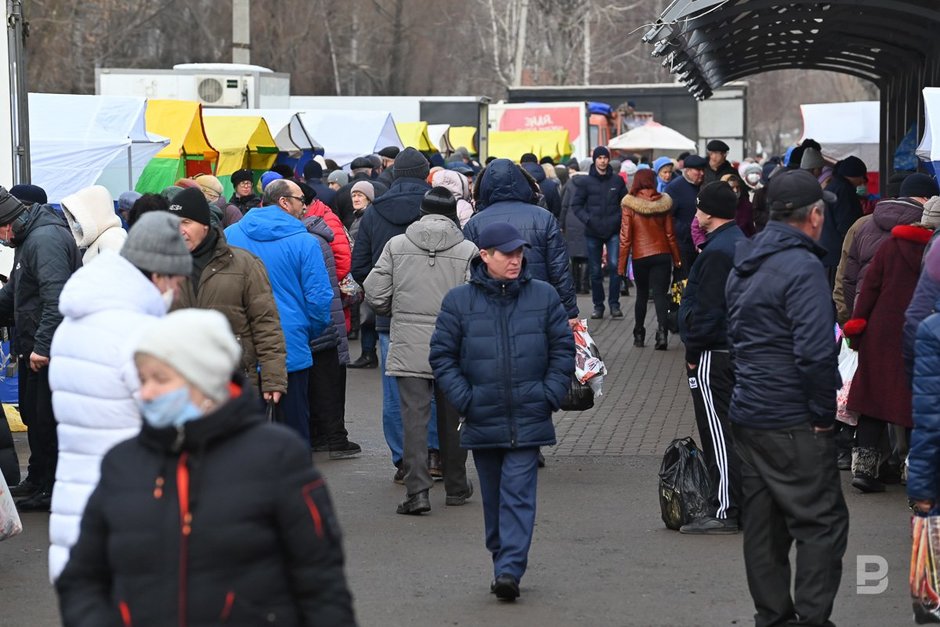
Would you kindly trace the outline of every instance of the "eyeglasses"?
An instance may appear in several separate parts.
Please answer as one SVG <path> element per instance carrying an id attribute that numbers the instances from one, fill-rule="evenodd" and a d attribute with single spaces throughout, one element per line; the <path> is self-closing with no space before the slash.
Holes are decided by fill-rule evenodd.
<path id="1" fill-rule="evenodd" d="M 282 196 L 282 198 L 287 198 L 297 200 L 301 202 L 302 204 L 306 204 L 303 197 L 299 197 L 288 195 L 284 195 L 286 196 Z"/>

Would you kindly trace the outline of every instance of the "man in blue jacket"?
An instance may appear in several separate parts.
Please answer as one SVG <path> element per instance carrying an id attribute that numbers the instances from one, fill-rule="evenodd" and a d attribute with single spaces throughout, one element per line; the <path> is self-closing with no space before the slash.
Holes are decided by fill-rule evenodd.
<path id="1" fill-rule="evenodd" d="M 603 282 L 602 254 L 605 246 L 607 250 L 607 269 L 609 277 L 609 291 L 607 297 L 612 318 L 623 318 L 619 300 L 620 294 L 620 278 L 618 274 L 619 238 L 621 223 L 621 201 L 627 192 L 623 179 L 610 169 L 610 152 L 605 146 L 597 146 L 593 152 L 593 162 L 588 174 L 575 189 L 570 208 L 584 225 L 594 311 L 591 317 L 595 319 L 603 318 L 605 307 L 605 298 Z"/>
<path id="2" fill-rule="evenodd" d="M 262 206 L 249 212 L 242 220 L 224 230 L 229 245 L 245 249 L 261 259 L 269 276 L 286 343 L 288 383 L 287 391 L 278 404 L 278 410 L 284 422 L 296 430 L 306 443 L 310 443 L 308 394 L 309 374 L 313 361 L 310 345 L 331 322 L 330 309 L 333 291 L 319 245 L 300 220 L 306 209 L 301 190 L 297 184 L 287 179 L 277 179 L 264 189 Z"/>
<path id="3" fill-rule="evenodd" d="M 697 222 L 707 234 L 707 239 L 689 274 L 688 283 L 683 293 L 678 315 L 679 331 L 686 348 L 687 373 L 700 439 L 711 481 L 709 516 L 683 525 L 679 532 L 690 534 L 724 534 L 738 532 L 738 506 L 740 499 L 740 465 L 732 441 L 728 412 L 734 381 L 727 335 L 727 306 L 725 298 L 725 285 L 732 268 L 735 246 L 745 236 L 734 220 L 739 197 L 726 182 L 716 181 L 703 186 L 698 196 Z"/>
<path id="4" fill-rule="evenodd" d="M 741 462 L 741 508 L 743 516 L 745 563 L 749 588 L 757 609 L 757 625 L 805 624 L 826 626 L 839 585 L 848 531 L 848 513 L 841 488 L 834 437 L 836 393 L 841 386 L 837 363 L 838 349 L 834 334 L 835 314 L 829 283 L 821 259 L 827 252 L 817 244 L 823 229 L 826 202 L 831 200 L 808 170 L 782 170 L 771 179 L 766 192 L 771 219 L 761 233 L 738 244 L 733 269 L 727 281 L 728 331 L 734 365 L 735 383 L 730 410 L 734 439 Z M 796 540 L 795 598 L 791 598 L 789 550 Z"/>
<path id="5" fill-rule="evenodd" d="M 527 243 L 516 228 L 507 223 L 494 223 L 483 228 L 478 239 L 481 255 L 472 262 L 470 283 L 453 289 L 444 298 L 431 341 L 430 362 L 436 380 L 464 420 L 459 430 L 461 447 L 472 450 L 483 500 L 486 546 L 492 555 L 495 577 L 490 589 L 502 600 L 511 601 L 519 596 L 519 582 L 525 572 L 535 521 L 538 447 L 556 443 L 551 414 L 558 409 L 568 390 L 574 366 L 574 343 L 565 312 L 555 289 L 529 275 L 523 253 Z"/>
<path id="6" fill-rule="evenodd" d="M 704 158 L 698 155 L 688 155 L 684 161 L 684 166 L 678 176 L 673 176 L 672 180 L 666 185 L 664 193 L 669 195 L 673 200 L 672 214 L 674 222 L 674 229 L 681 256 L 682 265 L 678 273 L 679 277 L 684 278 L 692 266 L 697 255 L 697 251 L 692 239 L 691 228 L 697 209 L 697 197 L 705 175 L 705 170 L 708 164 Z"/>

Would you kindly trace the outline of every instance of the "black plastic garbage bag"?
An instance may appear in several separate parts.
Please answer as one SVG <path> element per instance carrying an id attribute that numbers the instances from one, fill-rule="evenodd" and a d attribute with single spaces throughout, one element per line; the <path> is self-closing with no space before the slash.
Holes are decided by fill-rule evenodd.
<path id="1" fill-rule="evenodd" d="M 681 526 L 694 520 L 709 515 L 709 505 L 710 481 L 703 454 L 691 437 L 672 440 L 665 452 L 659 475 L 659 498 L 662 518 L 668 529 L 678 530 Z"/>

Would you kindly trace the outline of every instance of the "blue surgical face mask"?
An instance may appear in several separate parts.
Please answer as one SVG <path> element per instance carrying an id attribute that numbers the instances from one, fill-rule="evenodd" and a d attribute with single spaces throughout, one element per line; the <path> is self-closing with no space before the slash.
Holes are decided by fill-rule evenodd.
<path id="1" fill-rule="evenodd" d="M 202 416 L 202 412 L 191 401 L 188 388 L 184 386 L 178 389 L 164 394 L 150 400 L 142 400 L 138 401 L 141 413 L 144 419 L 154 428 L 164 428 L 172 426 L 180 426 L 192 420 Z"/>

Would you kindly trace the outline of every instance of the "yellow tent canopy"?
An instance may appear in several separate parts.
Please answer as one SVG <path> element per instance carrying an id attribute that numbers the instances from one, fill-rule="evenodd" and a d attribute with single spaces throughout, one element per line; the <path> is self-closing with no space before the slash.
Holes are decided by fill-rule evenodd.
<path id="1" fill-rule="evenodd" d="M 199 156 L 209 161 L 215 161 L 218 157 L 218 153 L 209 142 L 204 129 L 200 103 L 191 101 L 148 99 L 145 116 L 147 131 L 170 138 L 170 142 L 155 158 L 177 159 L 184 155 L 189 156 Z"/>
<path id="2" fill-rule="evenodd" d="M 439 152 L 438 148 L 430 139 L 428 133 L 428 122 L 409 122 L 407 123 L 395 123 L 396 129 L 405 147 L 412 147 L 421 152 Z"/>
<path id="3" fill-rule="evenodd" d="M 533 153 L 539 158 L 550 156 L 556 161 L 571 155 L 571 147 L 568 130 L 562 130 L 552 131 L 542 130 L 540 131 L 491 131 L 489 135 L 489 155 L 518 161 L 524 153 Z"/>
<path id="4" fill-rule="evenodd" d="M 466 147 L 472 155 L 478 154 L 478 149 L 476 145 L 475 140 L 477 129 L 471 126 L 451 126 L 448 131 L 448 138 L 451 144 L 455 149 L 461 147 Z"/>
<path id="5" fill-rule="evenodd" d="M 215 176 L 229 175 L 240 169 L 247 168 L 254 170 L 268 170 L 274 163 L 278 154 L 278 147 L 264 119 L 259 116 L 242 116 L 220 117 L 206 116 L 203 121 L 208 139 L 220 152 Z"/>

